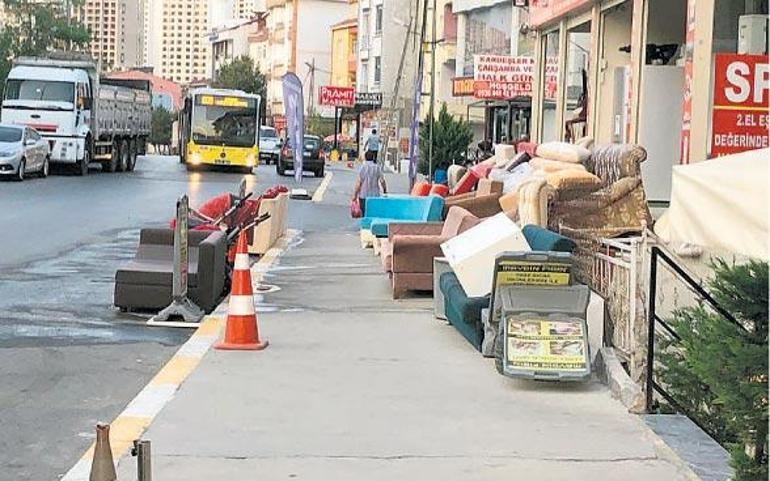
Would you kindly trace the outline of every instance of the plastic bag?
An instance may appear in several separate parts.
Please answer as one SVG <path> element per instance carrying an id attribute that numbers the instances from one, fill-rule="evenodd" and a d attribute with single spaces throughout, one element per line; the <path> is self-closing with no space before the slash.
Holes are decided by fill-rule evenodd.
<path id="1" fill-rule="evenodd" d="M 360 218 L 363 216 L 362 212 L 359 199 L 353 199 L 351 202 L 350 207 L 350 211 L 351 217 L 355 219 Z"/>

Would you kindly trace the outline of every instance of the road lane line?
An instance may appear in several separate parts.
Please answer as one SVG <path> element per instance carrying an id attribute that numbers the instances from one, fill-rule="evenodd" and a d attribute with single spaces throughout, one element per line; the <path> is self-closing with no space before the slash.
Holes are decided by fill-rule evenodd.
<path id="1" fill-rule="evenodd" d="M 129 452 L 135 439 L 139 439 L 163 408 L 170 402 L 181 385 L 195 369 L 220 335 L 225 322 L 229 296 L 215 309 L 213 314 L 207 315 L 193 334 L 178 350 L 150 381 L 128 404 L 121 414 L 110 423 L 110 440 L 113 456 L 116 463 Z M 261 282 L 265 274 L 278 259 L 294 242 L 301 233 L 295 230 L 288 230 L 284 236 L 257 262 L 251 268 L 253 281 Z M 61 481 L 88 481 L 94 448 L 93 443 L 80 458 L 61 479 Z"/>
<path id="2" fill-rule="evenodd" d="M 333 172 L 327 171 L 325 175 L 323 180 L 319 186 L 314 193 L 312 198 L 312 202 L 317 203 L 322 202 L 326 191 L 333 177 Z"/>

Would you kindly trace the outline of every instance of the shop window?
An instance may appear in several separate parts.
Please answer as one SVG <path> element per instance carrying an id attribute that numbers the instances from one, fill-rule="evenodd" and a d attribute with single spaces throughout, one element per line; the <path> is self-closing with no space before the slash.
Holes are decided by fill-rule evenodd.
<path id="1" fill-rule="evenodd" d="M 565 114 L 564 139 L 569 141 L 585 136 L 587 123 L 588 95 L 588 73 L 590 69 L 591 23 L 587 22 L 567 31 L 567 42 L 566 69 L 564 79 L 565 84 L 564 95 Z"/>
<path id="2" fill-rule="evenodd" d="M 559 89 L 558 84 L 559 30 L 548 33 L 544 36 L 542 48 L 546 61 L 544 67 L 544 78 L 542 94 L 543 107 L 540 123 L 541 141 L 544 142 L 558 140 L 559 130 L 556 124 L 556 102 Z"/>

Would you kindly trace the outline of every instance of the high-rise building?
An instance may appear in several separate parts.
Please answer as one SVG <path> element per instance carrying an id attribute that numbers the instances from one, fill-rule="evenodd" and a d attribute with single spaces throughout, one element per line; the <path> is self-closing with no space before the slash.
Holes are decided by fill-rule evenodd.
<path id="1" fill-rule="evenodd" d="M 147 30 L 145 64 L 154 67 L 154 73 L 159 76 L 183 84 L 208 79 L 210 72 L 210 44 L 207 35 L 209 31 L 209 0 L 146 0 L 145 10 L 146 28 Z"/>
<path id="2" fill-rule="evenodd" d="M 94 58 L 100 61 L 104 69 L 114 69 L 139 65 L 143 61 L 144 17 L 143 5 L 145 0 L 86 0 L 84 4 L 76 8 L 73 13 L 74 17 L 86 26 L 91 33 L 90 49 Z"/>

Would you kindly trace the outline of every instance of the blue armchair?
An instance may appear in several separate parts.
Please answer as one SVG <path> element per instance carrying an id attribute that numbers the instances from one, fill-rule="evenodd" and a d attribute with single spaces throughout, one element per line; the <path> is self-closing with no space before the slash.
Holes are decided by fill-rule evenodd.
<path id="1" fill-rule="evenodd" d="M 362 230 L 368 230 L 376 237 L 384 238 L 388 236 L 388 223 L 393 222 L 424 222 L 441 220 L 444 206 L 444 199 L 438 196 L 417 197 L 409 196 L 393 196 L 391 197 L 371 197 L 366 199 L 365 210 L 366 217 L 361 219 L 360 224 Z"/>

